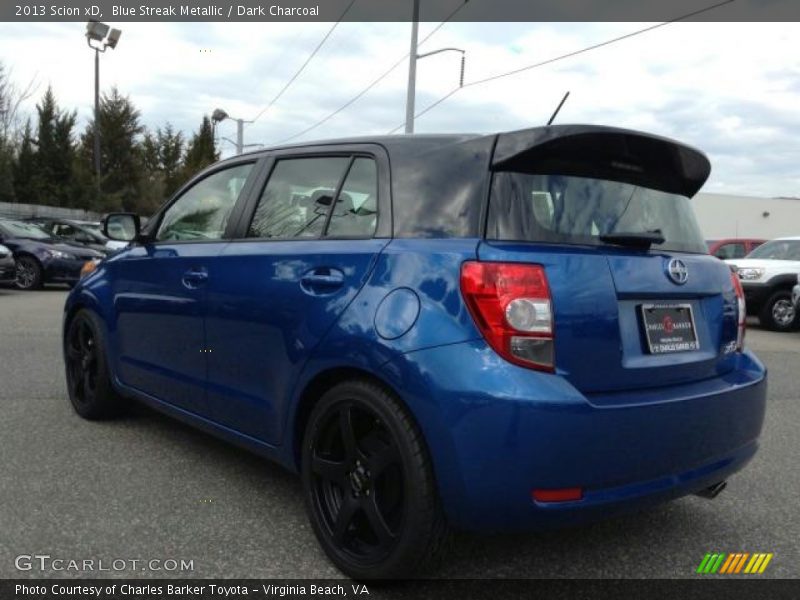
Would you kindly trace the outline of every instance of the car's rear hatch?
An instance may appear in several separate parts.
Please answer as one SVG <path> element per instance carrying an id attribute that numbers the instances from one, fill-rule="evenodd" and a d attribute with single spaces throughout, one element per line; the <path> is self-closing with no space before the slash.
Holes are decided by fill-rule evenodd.
<path id="1" fill-rule="evenodd" d="M 560 126 L 499 135 L 495 152 L 486 240 L 479 245 L 479 260 L 544 265 L 552 301 L 556 371 L 599 404 L 640 402 L 632 390 L 679 384 L 720 376 L 732 368 L 737 336 L 736 296 L 728 266 L 708 254 L 688 201 L 702 185 L 711 170 L 704 154 L 671 140 L 624 130 L 589 126 Z"/>

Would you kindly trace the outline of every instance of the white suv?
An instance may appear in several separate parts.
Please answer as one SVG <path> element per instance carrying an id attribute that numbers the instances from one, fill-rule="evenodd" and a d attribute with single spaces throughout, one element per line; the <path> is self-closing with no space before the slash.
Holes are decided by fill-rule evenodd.
<path id="1" fill-rule="evenodd" d="M 744 290 L 748 314 L 757 315 L 762 326 L 777 331 L 788 331 L 800 327 L 800 319 L 795 304 L 792 300 L 792 287 L 797 284 L 800 271 L 800 236 L 780 238 L 765 243 L 754 250 L 744 258 L 724 261 L 736 267 Z"/>

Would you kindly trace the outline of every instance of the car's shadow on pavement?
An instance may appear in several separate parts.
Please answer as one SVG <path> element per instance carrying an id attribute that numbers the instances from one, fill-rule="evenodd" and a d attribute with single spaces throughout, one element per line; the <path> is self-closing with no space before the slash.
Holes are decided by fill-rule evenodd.
<path id="1" fill-rule="evenodd" d="M 666 558 L 660 577 L 691 576 L 694 553 L 686 553 L 682 543 L 701 518 L 706 526 L 713 526 L 714 519 L 709 510 L 695 510 L 706 502 L 682 500 L 641 512 L 588 525 L 542 532 L 505 534 L 454 533 L 447 558 L 433 577 L 472 578 L 603 577 L 608 560 L 616 564 L 609 572 L 620 573 L 620 563 L 631 565 L 630 576 L 636 576 L 636 565 L 643 548 L 672 547 L 672 555 Z M 199 458 L 212 477 L 226 477 L 231 490 L 246 490 L 251 494 L 265 493 L 264 505 L 254 505 L 253 520 L 266 522 L 277 513 L 289 522 L 306 523 L 302 487 L 298 476 L 267 460 L 137 403 L 133 403 L 126 413 L 127 426 L 141 430 L 141 443 L 159 445 L 157 439 L 168 439 L 171 446 L 168 450 Z M 303 529 L 295 543 L 317 547 L 309 527 Z M 269 536 L 267 528 L 261 534 Z"/>

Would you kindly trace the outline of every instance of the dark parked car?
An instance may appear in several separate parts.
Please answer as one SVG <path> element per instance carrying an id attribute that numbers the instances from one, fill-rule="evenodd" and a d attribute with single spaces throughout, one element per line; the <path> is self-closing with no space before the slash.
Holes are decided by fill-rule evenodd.
<path id="1" fill-rule="evenodd" d="M 103 254 L 76 244 L 69 244 L 52 236 L 34 223 L 5 219 L 0 219 L 0 243 L 12 250 L 16 263 L 16 284 L 22 289 L 36 289 L 47 283 L 62 283 L 73 284 L 78 281 L 81 269 L 86 262 L 102 258 Z"/>
<path id="2" fill-rule="evenodd" d="M 16 278 L 16 272 L 15 261 L 11 249 L 5 246 L 0 244 L 0 283 L 13 283 Z"/>
<path id="3" fill-rule="evenodd" d="M 742 286 L 726 264 L 708 254 L 689 201 L 705 182 L 711 166 L 703 153 L 672 140 L 632 131 L 594 126 L 554 126 L 492 135 L 392 136 L 331 141 L 265 150 L 219 162 L 195 177 L 140 231 L 135 215 L 113 214 L 106 219 L 107 230 L 123 230 L 134 245 L 102 261 L 67 297 L 63 328 L 67 386 L 74 410 L 89 420 L 111 415 L 130 397 L 268 457 L 301 474 L 309 519 L 323 549 L 341 570 L 354 578 L 414 576 L 437 562 L 450 527 L 478 530 L 515 530 L 572 524 L 645 507 L 691 493 L 713 498 L 755 454 L 765 411 L 766 372 L 744 343 L 745 316 Z"/>
<path id="4" fill-rule="evenodd" d="M 35 223 L 55 237 L 65 239 L 100 252 L 105 255 L 127 245 L 124 243 L 110 240 L 97 230 L 81 222 L 67 219 L 51 218 L 33 218 L 28 220 Z"/>
<path id="5" fill-rule="evenodd" d="M 766 240 L 762 239 L 738 238 L 728 238 L 730 239 L 711 240 L 707 240 L 707 244 L 709 253 L 721 259 L 729 259 L 742 258 L 759 246 L 763 244 Z"/>

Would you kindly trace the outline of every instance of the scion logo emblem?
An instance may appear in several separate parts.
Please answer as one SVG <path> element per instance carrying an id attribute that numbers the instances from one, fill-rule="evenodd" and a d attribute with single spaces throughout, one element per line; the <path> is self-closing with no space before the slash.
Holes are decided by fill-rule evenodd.
<path id="1" fill-rule="evenodd" d="M 671 259 L 668 264 L 667 269 L 667 275 L 673 282 L 679 285 L 682 285 L 686 283 L 688 279 L 688 270 L 686 265 L 681 259 Z"/>

